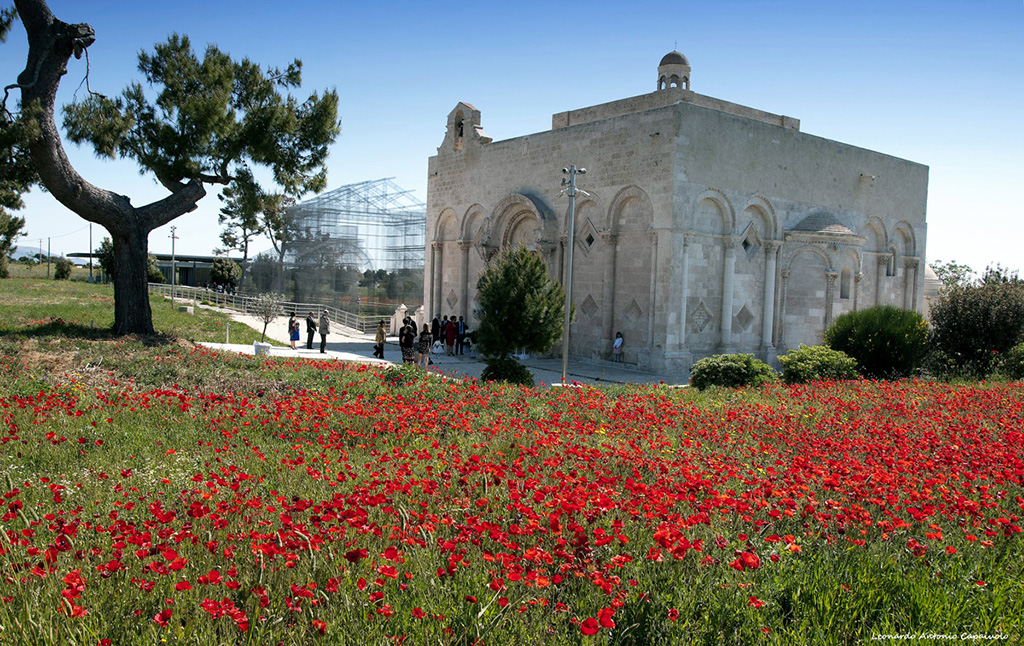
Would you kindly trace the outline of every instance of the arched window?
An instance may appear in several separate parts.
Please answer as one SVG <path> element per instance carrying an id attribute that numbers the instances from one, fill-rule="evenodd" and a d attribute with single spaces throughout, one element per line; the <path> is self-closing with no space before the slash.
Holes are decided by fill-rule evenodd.
<path id="1" fill-rule="evenodd" d="M 841 272 L 840 279 L 840 299 L 849 299 L 851 292 L 851 269 L 848 267 L 844 267 Z"/>

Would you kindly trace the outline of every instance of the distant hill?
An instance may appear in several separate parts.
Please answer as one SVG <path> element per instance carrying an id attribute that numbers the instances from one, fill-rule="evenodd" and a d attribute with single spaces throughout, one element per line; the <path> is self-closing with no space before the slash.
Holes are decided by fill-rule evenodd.
<path id="1" fill-rule="evenodd" d="M 14 260 L 16 260 L 24 256 L 33 256 L 37 254 L 42 254 L 45 258 L 46 250 L 35 246 L 24 246 L 17 246 L 12 249 L 11 256 Z M 84 266 L 88 266 L 88 259 L 76 258 L 69 258 L 75 265 Z M 55 257 L 59 257 L 59 254 L 54 254 Z"/>

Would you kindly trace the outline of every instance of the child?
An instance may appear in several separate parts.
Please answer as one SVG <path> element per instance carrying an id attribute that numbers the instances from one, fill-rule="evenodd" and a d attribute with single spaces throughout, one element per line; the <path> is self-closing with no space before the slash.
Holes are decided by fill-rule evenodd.
<path id="1" fill-rule="evenodd" d="M 616 362 L 621 362 L 622 349 L 624 340 L 623 339 L 621 332 L 617 332 L 613 345 L 613 360 Z"/>

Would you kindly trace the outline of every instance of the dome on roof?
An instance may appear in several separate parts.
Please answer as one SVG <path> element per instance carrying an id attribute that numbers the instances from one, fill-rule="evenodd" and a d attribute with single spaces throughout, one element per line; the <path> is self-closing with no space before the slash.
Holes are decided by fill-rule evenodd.
<path id="1" fill-rule="evenodd" d="M 832 215 L 826 212 L 820 212 L 809 215 L 789 230 L 794 231 L 840 235 L 856 235 L 853 231 L 841 223 Z"/>
<path id="2" fill-rule="evenodd" d="M 664 56 L 658 66 L 671 65 L 681 65 L 690 66 L 688 59 L 680 51 L 673 50 Z"/>

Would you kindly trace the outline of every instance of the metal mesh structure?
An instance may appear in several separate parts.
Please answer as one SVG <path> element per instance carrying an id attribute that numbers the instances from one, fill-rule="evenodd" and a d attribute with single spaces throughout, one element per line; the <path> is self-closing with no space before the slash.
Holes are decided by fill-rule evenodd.
<path id="1" fill-rule="evenodd" d="M 361 271 L 372 270 L 377 271 L 422 270 L 424 265 L 426 212 L 426 204 L 394 183 L 392 177 L 342 186 L 295 205 L 289 210 L 296 233 L 289 250 L 289 261 L 300 265 L 310 263 L 354 267 Z"/>

